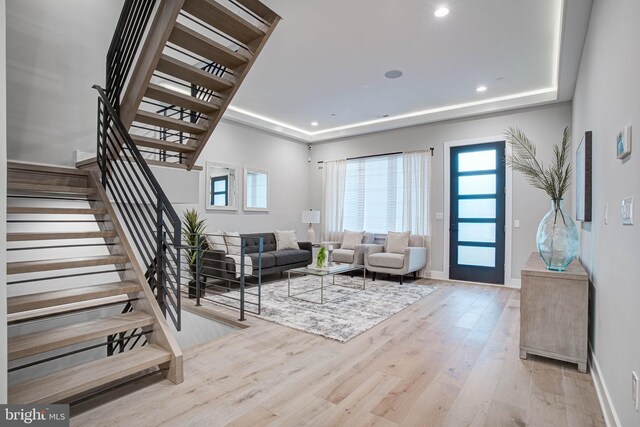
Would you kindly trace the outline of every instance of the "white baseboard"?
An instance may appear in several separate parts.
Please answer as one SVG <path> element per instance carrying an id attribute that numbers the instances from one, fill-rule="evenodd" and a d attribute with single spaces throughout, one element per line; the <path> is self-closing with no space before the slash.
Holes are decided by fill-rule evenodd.
<path id="1" fill-rule="evenodd" d="M 433 279 L 448 279 L 443 271 L 431 271 L 430 274 L 430 278 Z"/>
<path id="2" fill-rule="evenodd" d="M 505 284 L 505 286 L 510 288 L 521 289 L 521 279 L 517 279 L 511 278 Z"/>
<path id="3" fill-rule="evenodd" d="M 606 426 L 609 427 L 621 427 L 621 423 L 613 405 L 600 368 L 594 353 L 589 344 L 590 350 L 590 357 L 591 361 L 590 366 L 591 370 L 591 374 Z"/>
<path id="4" fill-rule="evenodd" d="M 512 278 L 503 285 L 497 285 L 511 288 L 520 289 L 521 287 L 521 279 L 516 279 Z M 448 278 L 444 271 L 431 271 L 430 274 L 429 278 L 433 279 L 448 280 Z"/>

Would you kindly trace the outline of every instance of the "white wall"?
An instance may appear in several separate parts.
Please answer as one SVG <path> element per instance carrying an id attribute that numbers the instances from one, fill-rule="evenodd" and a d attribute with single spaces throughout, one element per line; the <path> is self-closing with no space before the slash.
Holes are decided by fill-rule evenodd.
<path id="1" fill-rule="evenodd" d="M 443 239 L 448 236 L 444 229 L 444 221 L 435 219 L 435 212 L 444 212 L 444 142 L 501 135 L 510 126 L 519 126 L 538 146 L 541 159 L 551 159 L 552 145 L 561 141 L 563 128 L 571 123 L 571 105 L 566 103 L 534 108 L 505 113 L 417 126 L 314 145 L 312 151 L 312 163 L 310 167 L 310 208 L 321 209 L 322 173 L 316 161 L 329 160 L 390 152 L 435 148 L 432 164 L 431 222 L 432 226 L 432 271 L 444 271 L 443 260 Z M 520 229 L 513 229 L 512 277 L 519 280 L 521 268 L 532 251 L 536 251 L 535 236 L 538 224 L 550 206 L 550 201 L 544 192 L 532 188 L 521 176 L 513 174 L 513 218 L 520 221 Z M 568 195 L 565 206 L 570 209 L 572 196 Z"/>
<path id="2" fill-rule="evenodd" d="M 6 403 L 7 397 L 7 345 L 6 280 L 6 157 L 6 45 L 5 31 L 6 27 L 5 0 L 0 0 L 0 225 L 0 337 L 0 380 L 0 404 Z"/>
<path id="3" fill-rule="evenodd" d="M 8 159 L 63 165 L 73 165 L 72 156 L 74 150 L 95 152 L 96 130 L 97 93 L 90 87 L 97 83 L 104 87 L 106 54 L 124 0 L 8 0 L 6 4 L 7 22 L 7 95 L 11 102 L 8 109 Z"/>
<path id="4" fill-rule="evenodd" d="M 205 185 L 204 170 L 199 173 L 199 201 L 197 205 L 178 203 L 174 203 L 174 207 L 180 216 L 183 210 L 195 206 L 207 219 L 207 230 L 211 232 L 219 229 L 244 233 L 257 232 L 266 232 L 285 229 L 297 231 L 299 240 L 304 238 L 307 226 L 301 223 L 301 211 L 309 209 L 308 198 L 308 150 L 306 145 L 278 137 L 266 132 L 229 122 L 221 121 L 201 154 L 197 164 L 205 168 L 207 161 L 238 166 L 239 177 L 242 182 L 242 168 L 247 167 L 261 169 L 269 171 L 270 201 L 270 212 L 243 212 L 240 197 L 238 211 L 225 211 L 205 210 Z M 241 182 L 238 187 L 241 198 L 244 192 Z"/>
<path id="5" fill-rule="evenodd" d="M 181 314 L 182 330 L 178 332 L 172 322 L 168 323 L 180 347 L 183 352 L 204 343 L 210 342 L 239 331 L 239 328 L 211 319 L 190 311 L 183 308 Z"/>
<path id="6" fill-rule="evenodd" d="M 574 144 L 579 143 L 581 133 L 590 129 L 593 133 L 593 222 L 584 225 L 581 231 L 581 258 L 590 274 L 592 284 L 591 343 L 596 360 L 621 426 L 640 426 L 640 413 L 634 410 L 630 396 L 632 370 L 640 373 L 640 265 L 637 258 L 640 251 L 640 219 L 636 210 L 635 226 L 621 226 L 620 205 L 622 198 L 634 196 L 637 204 L 640 200 L 640 28 L 637 21 L 640 16 L 640 3 L 636 0 L 595 0 L 573 103 Z M 633 152 L 624 162 L 615 158 L 615 136 L 626 125 L 633 125 Z M 605 204 L 610 208 L 608 225 L 604 223 Z"/>

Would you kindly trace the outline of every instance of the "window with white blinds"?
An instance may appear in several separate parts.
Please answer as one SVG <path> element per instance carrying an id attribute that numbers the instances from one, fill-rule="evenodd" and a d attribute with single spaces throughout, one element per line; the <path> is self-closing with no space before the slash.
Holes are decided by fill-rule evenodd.
<path id="1" fill-rule="evenodd" d="M 390 231 L 402 231 L 403 160 L 401 155 L 392 155 L 348 161 L 347 165 L 343 223 L 346 230 L 364 230 L 375 233 L 386 233 Z"/>

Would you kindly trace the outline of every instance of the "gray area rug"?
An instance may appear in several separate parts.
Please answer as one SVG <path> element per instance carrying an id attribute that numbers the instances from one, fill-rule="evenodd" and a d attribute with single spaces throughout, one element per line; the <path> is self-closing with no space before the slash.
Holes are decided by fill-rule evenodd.
<path id="1" fill-rule="evenodd" d="M 262 313 L 256 317 L 283 325 L 298 330 L 326 337 L 345 343 L 433 292 L 436 286 L 406 283 L 400 286 L 398 282 L 382 280 L 371 281 L 367 279 L 366 290 L 362 290 L 362 276 L 351 278 L 347 276 L 336 275 L 336 283 L 341 286 L 324 287 L 324 304 L 320 304 L 320 290 L 314 291 L 297 296 L 308 301 L 288 297 L 287 279 L 262 285 Z M 291 278 L 291 293 L 295 294 L 318 287 L 321 278 L 313 276 Z M 246 293 L 257 293 L 257 288 L 252 288 L 245 293 L 247 302 L 257 302 L 257 298 Z M 229 300 L 223 297 L 208 295 L 208 299 L 217 300 L 228 304 Z M 238 298 L 237 291 L 225 294 Z M 247 310 L 254 310 L 255 306 L 247 304 Z"/>

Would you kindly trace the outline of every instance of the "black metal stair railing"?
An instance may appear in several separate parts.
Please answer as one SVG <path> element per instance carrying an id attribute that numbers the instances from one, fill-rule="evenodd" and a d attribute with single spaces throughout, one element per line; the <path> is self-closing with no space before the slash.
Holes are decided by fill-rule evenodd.
<path id="1" fill-rule="evenodd" d="M 112 203 L 118 210 L 136 248 L 143 265 L 156 267 L 148 271 L 148 282 L 155 285 L 156 298 L 164 315 L 171 319 L 178 330 L 180 330 L 180 300 L 181 222 L 166 195 L 122 123 L 114 108 L 108 102 L 107 95 L 99 85 L 93 85 L 99 94 L 98 111 L 98 143 L 97 158 L 102 174 L 102 183 L 112 199 Z"/>
<path id="2" fill-rule="evenodd" d="M 107 54 L 106 75 L 106 91 L 97 85 L 92 86 L 99 92 L 98 105 L 97 160 L 101 173 L 101 181 L 121 219 L 134 245 L 141 265 L 151 266 L 146 273 L 147 280 L 165 317 L 171 319 L 177 330 L 181 329 L 180 267 L 181 255 L 181 225 L 180 220 L 160 185 L 119 117 L 120 100 L 157 0 L 125 0 L 119 20 Z M 133 306 L 127 305 L 125 312 L 133 310 Z"/>
<path id="3" fill-rule="evenodd" d="M 156 0 L 125 0 L 107 55 L 106 68 L 106 91 L 109 103 L 119 112 L 121 95 L 142 40 L 144 33 L 152 14 Z"/>

